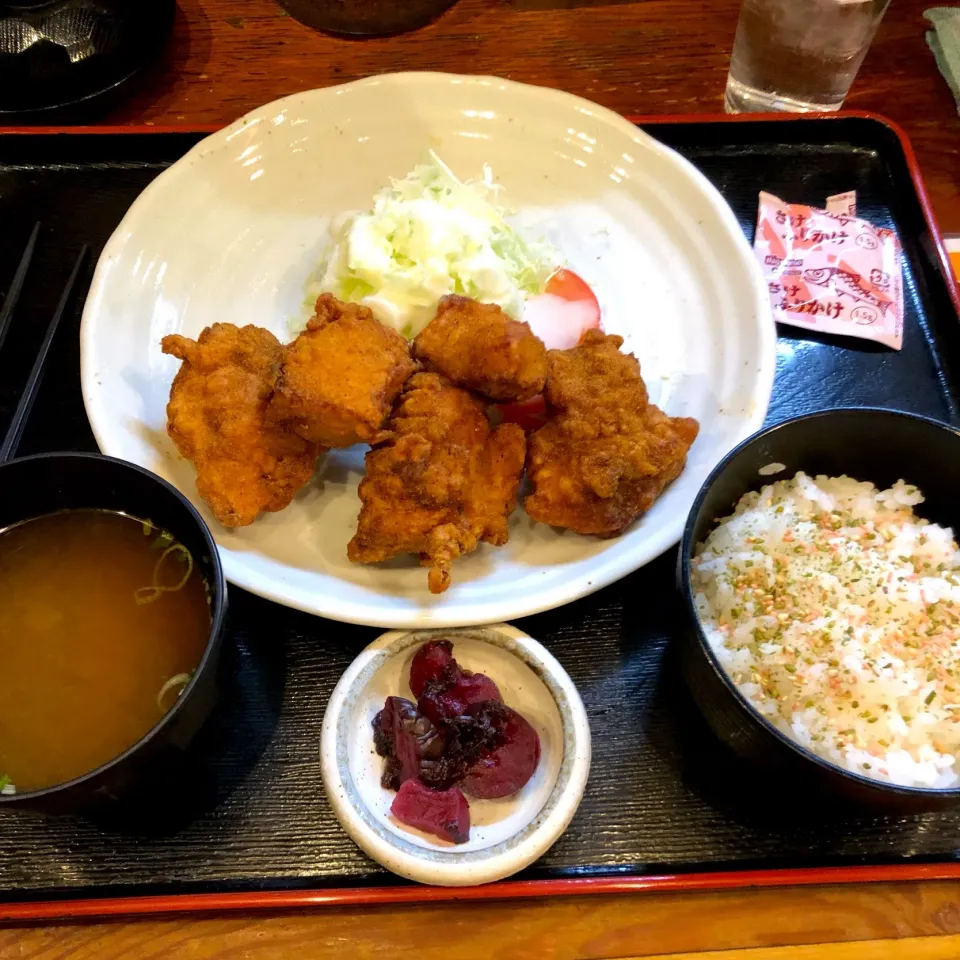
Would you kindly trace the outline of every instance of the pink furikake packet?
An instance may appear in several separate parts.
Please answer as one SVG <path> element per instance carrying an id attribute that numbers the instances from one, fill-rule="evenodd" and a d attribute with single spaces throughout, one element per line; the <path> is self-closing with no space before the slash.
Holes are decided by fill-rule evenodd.
<path id="1" fill-rule="evenodd" d="M 825 210 L 805 205 L 787 203 L 770 194 L 761 191 L 754 248 L 768 284 L 774 317 L 778 322 L 834 334 L 853 336 L 876 341 L 898 350 L 902 348 L 903 310 L 899 241 L 893 230 L 877 227 L 856 217 L 855 193 L 850 192 L 829 198 Z"/>

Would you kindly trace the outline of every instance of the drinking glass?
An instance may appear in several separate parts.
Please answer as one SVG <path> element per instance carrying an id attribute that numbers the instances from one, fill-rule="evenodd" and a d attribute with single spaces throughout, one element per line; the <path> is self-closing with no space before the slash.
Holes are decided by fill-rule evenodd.
<path id="1" fill-rule="evenodd" d="M 787 111 L 800 112 L 837 110 L 841 107 L 889 2 L 885 0 L 744 0 L 740 14 L 726 87 L 725 104 L 727 112 Z"/>

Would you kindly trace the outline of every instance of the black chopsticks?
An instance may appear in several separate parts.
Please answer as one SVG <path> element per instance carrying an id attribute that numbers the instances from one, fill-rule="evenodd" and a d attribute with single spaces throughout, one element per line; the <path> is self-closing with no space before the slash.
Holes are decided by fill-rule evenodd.
<path id="1" fill-rule="evenodd" d="M 4 343 L 33 255 L 40 229 L 40 222 L 34 226 L 23 254 L 0 312 L 0 349 Z"/>
<path id="2" fill-rule="evenodd" d="M 75 262 L 71 273 L 49 325 L 0 449 L 0 464 L 10 460 L 15 454 L 34 403 L 38 389 L 43 377 L 47 356 L 61 319 L 71 301 L 77 281 L 86 260 L 88 248 L 85 244 Z M 5 337 L 33 254 L 39 230 L 39 222 L 33 230 L 0 314 L 0 347 Z"/>

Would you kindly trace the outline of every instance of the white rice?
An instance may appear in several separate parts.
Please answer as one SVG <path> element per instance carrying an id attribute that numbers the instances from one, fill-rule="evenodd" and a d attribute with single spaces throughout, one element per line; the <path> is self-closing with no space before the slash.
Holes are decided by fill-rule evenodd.
<path id="1" fill-rule="evenodd" d="M 699 547 L 691 569 L 696 608 L 712 648 L 737 687 L 759 711 L 787 735 L 830 762 L 874 779 L 911 786 L 950 787 L 960 783 L 956 762 L 960 747 L 960 552 L 951 530 L 926 522 L 912 511 L 924 499 L 918 489 L 901 481 L 883 492 L 865 481 L 798 474 L 793 479 L 778 481 L 742 498 L 731 517 L 724 518 Z"/>

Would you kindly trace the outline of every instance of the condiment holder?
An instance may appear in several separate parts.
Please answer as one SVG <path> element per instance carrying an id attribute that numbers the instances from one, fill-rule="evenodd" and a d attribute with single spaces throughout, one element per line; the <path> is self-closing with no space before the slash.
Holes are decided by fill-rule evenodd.
<path id="1" fill-rule="evenodd" d="M 534 639 L 507 624 L 447 631 L 388 632 L 369 645 L 347 669 L 331 696 L 323 721 L 320 756 L 323 780 L 329 800 L 342 825 L 363 851 L 396 874 L 425 883 L 458 886 L 491 882 L 516 873 L 543 855 L 565 830 L 581 801 L 589 772 L 591 753 L 590 731 L 585 709 L 573 682 L 553 656 Z M 505 703 L 520 712 L 536 728 L 541 744 L 540 762 L 532 778 L 517 794 L 500 800 L 470 801 L 471 833 L 467 843 L 454 845 L 402 825 L 389 814 L 393 793 L 379 785 L 383 761 L 374 751 L 372 722 L 388 695 L 411 697 L 408 681 L 410 662 L 417 649 L 430 639 L 451 639 L 458 664 L 471 671 L 485 674 L 497 683 Z"/>

